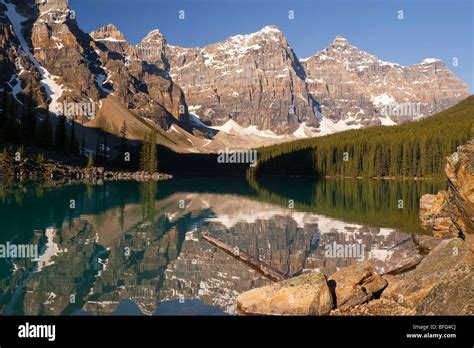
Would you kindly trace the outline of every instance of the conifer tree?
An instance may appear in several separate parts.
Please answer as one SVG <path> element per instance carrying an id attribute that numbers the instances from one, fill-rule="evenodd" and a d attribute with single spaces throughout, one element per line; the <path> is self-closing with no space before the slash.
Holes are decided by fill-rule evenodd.
<path id="1" fill-rule="evenodd" d="M 127 148 L 127 125 L 125 119 L 124 121 L 120 131 L 121 143 L 121 150 L 122 154 L 126 152 Z"/>
<path id="2" fill-rule="evenodd" d="M 30 91 L 27 99 L 25 111 L 25 122 L 23 126 L 24 133 L 26 137 L 26 143 L 33 144 L 36 139 L 36 114 L 34 108 L 32 93 L 32 89 L 30 87 Z"/>
<path id="3" fill-rule="evenodd" d="M 59 116 L 58 117 L 58 123 L 56 127 L 55 137 L 55 147 L 56 151 L 60 151 L 66 153 L 67 153 L 68 149 L 69 149 L 68 144 L 68 139 L 66 125 L 66 117 L 62 115 L 61 115 Z"/>
<path id="4" fill-rule="evenodd" d="M 71 132 L 69 142 L 69 152 L 73 154 L 79 154 L 79 146 L 78 141 L 76 135 L 75 126 L 75 122 L 76 121 L 72 120 L 71 125 Z"/>
<path id="5" fill-rule="evenodd" d="M 53 145 L 54 142 L 52 129 L 50 121 L 50 115 L 49 106 L 48 104 L 45 114 L 41 123 L 39 131 L 40 135 L 39 140 L 40 138 L 40 146 L 46 149 L 50 149 L 54 146 Z"/>
<path id="6" fill-rule="evenodd" d="M 342 132 L 326 136 L 299 140 L 291 142 L 269 146 L 258 149 L 258 163 L 256 167 L 248 170 L 248 175 L 261 174 L 296 174 L 328 176 L 399 177 L 420 177 L 443 176 L 446 162 L 446 157 L 456 150 L 457 146 L 474 137 L 474 95 L 460 103 L 438 114 L 417 122 L 411 122 L 389 127 L 381 126 Z M 341 158 L 343 153 L 349 153 L 349 161 L 344 162 Z"/>
<path id="7" fill-rule="evenodd" d="M 97 140 L 96 144 L 95 159 L 95 163 L 97 163 L 97 165 L 100 161 L 100 145 L 98 137 Z"/>
<path id="8" fill-rule="evenodd" d="M 141 171 L 147 171 L 148 167 L 149 151 L 149 137 L 150 136 L 146 135 L 142 143 L 140 154 L 140 162 L 139 167 Z"/>
<path id="9" fill-rule="evenodd" d="M 90 151 L 88 157 L 87 168 L 89 169 L 93 167 L 94 167 L 94 161 L 92 155 L 92 154 Z"/>
<path id="10" fill-rule="evenodd" d="M 156 130 L 152 130 L 145 138 L 142 145 L 140 155 L 140 170 L 151 173 L 158 171 L 157 146 L 156 147 L 157 140 L 157 134 Z"/>
<path id="11" fill-rule="evenodd" d="M 157 149 L 157 144 L 156 146 L 157 140 L 157 134 L 156 130 L 153 130 L 150 135 L 150 140 L 149 144 L 150 148 L 149 153 L 149 163 L 148 170 L 150 173 L 154 173 L 158 170 Z"/>
<path id="12" fill-rule="evenodd" d="M 82 156 L 86 155 L 85 154 L 85 137 L 83 134 L 82 139 L 81 147 L 80 154 Z"/>
<path id="13" fill-rule="evenodd" d="M 104 133 L 104 136 L 102 150 L 102 161 L 105 162 L 107 160 L 108 156 L 108 141 L 107 133 Z"/>

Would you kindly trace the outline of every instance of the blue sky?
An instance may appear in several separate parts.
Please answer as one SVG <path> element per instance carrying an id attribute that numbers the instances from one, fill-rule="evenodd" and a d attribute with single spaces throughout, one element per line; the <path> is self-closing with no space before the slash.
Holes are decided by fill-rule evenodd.
<path id="1" fill-rule="evenodd" d="M 444 60 L 453 72 L 470 86 L 470 94 L 474 93 L 474 14 L 473 0 L 166 0 L 69 0 L 70 7 L 76 11 L 77 20 L 83 30 L 89 32 L 109 23 L 115 24 L 124 34 L 130 43 L 136 44 L 150 31 L 157 28 L 163 33 L 170 44 L 191 47 L 203 46 L 234 35 L 254 32 L 269 24 L 277 25 L 284 33 L 289 43 L 299 58 L 305 58 L 324 48 L 338 35 L 344 36 L 354 45 L 384 60 L 406 65 L 417 63 L 426 58 L 438 58 Z M 185 20 L 179 20 L 179 10 L 185 10 Z M 294 10 L 294 20 L 287 19 L 289 10 Z M 404 19 L 397 19 L 399 9 L 403 11 Z M 458 59 L 458 67 L 452 66 L 454 56 Z"/>

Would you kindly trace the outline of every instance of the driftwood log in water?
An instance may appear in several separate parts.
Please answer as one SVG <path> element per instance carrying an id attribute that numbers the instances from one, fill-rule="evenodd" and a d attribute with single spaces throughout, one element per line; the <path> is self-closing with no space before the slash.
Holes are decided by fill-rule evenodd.
<path id="1" fill-rule="evenodd" d="M 238 260 L 246 264 L 267 278 L 273 281 L 280 281 L 292 278 L 291 277 L 279 271 L 273 267 L 257 259 L 246 252 L 242 251 L 237 247 L 232 247 L 221 241 L 217 239 L 207 235 L 203 235 L 203 239 L 210 243 L 212 245 L 232 256 Z"/>

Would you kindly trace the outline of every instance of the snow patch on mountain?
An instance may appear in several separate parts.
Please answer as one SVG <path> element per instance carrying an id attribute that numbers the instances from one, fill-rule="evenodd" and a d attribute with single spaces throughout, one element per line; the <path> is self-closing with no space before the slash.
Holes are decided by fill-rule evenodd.
<path id="1" fill-rule="evenodd" d="M 397 67 L 401 67 L 401 65 L 396 63 L 384 61 L 379 59 L 378 60 L 379 65 L 384 66 Z"/>
<path id="2" fill-rule="evenodd" d="M 105 38 L 97 38 L 93 40 L 98 41 L 116 42 L 126 42 L 126 40 L 118 39 L 112 37 L 109 37 Z"/>
<path id="3" fill-rule="evenodd" d="M 108 83 L 113 83 L 111 79 L 109 74 L 105 75 L 103 74 L 99 74 L 95 76 L 95 80 L 98 86 L 106 93 L 111 94 L 113 91 L 106 87 L 104 86 Z"/>
<path id="4" fill-rule="evenodd" d="M 334 122 L 329 119 L 325 117 L 323 117 L 323 118 L 320 125 L 320 133 L 317 135 L 322 136 L 335 133 L 344 131 L 352 129 L 357 129 L 362 127 L 362 125 L 358 124 L 347 124 L 347 122 L 355 121 L 355 118 L 350 118 L 346 120 L 339 120 L 338 122 Z"/>
<path id="5" fill-rule="evenodd" d="M 386 116 L 387 117 L 379 117 L 379 121 L 380 120 L 382 125 L 387 126 L 392 126 L 397 124 L 397 123 L 393 121 L 390 117 Z"/>
<path id="6" fill-rule="evenodd" d="M 430 64 L 438 62 L 442 62 L 442 60 L 435 58 L 428 58 L 424 59 L 421 63 L 422 64 Z"/>
<path id="7" fill-rule="evenodd" d="M 221 126 L 217 126 L 209 127 L 210 128 L 230 134 L 242 135 L 249 136 L 255 136 L 269 138 L 284 138 L 284 135 L 278 135 L 273 132 L 269 130 L 258 130 L 257 126 L 243 127 L 230 118 L 225 124 Z"/>
<path id="8" fill-rule="evenodd" d="M 297 138 L 305 138 L 317 136 L 318 134 L 319 133 L 315 132 L 315 129 L 307 126 L 305 121 L 304 123 L 301 123 L 297 130 L 294 133 L 293 131 L 293 136 L 295 136 Z"/>
<path id="9" fill-rule="evenodd" d="M 41 272 L 43 268 L 47 267 L 54 264 L 55 257 L 62 253 L 67 252 L 67 249 L 61 249 L 58 245 L 54 240 L 57 231 L 53 228 L 47 228 L 45 232 L 45 236 L 47 237 L 47 240 L 44 251 L 39 257 L 37 261 L 37 268 L 36 272 Z"/>
<path id="10" fill-rule="evenodd" d="M 380 95 L 373 97 L 372 95 L 371 99 L 374 105 L 378 106 L 383 105 L 388 105 L 396 102 L 396 100 L 390 95 L 386 93 L 384 93 Z"/>
<path id="11" fill-rule="evenodd" d="M 9 85 L 12 90 L 12 94 L 15 99 L 15 100 L 21 104 L 23 104 L 18 98 L 18 94 L 20 94 L 22 90 L 21 84 L 21 80 L 19 79 L 18 75 L 14 74 L 11 79 L 7 84 Z"/>
<path id="12" fill-rule="evenodd" d="M 54 80 L 59 77 L 51 75 L 44 67 L 42 67 L 31 52 L 27 42 L 22 32 L 23 24 L 29 18 L 24 17 L 17 13 L 15 5 L 10 3 L 5 3 L 4 0 L 1 0 L 7 9 L 6 14 L 12 24 L 13 28 L 17 37 L 20 42 L 23 51 L 38 70 L 42 78 L 40 82 L 45 89 L 48 95 L 51 99 L 50 107 L 50 111 L 58 113 L 62 110 L 62 107 L 58 101 L 63 92 L 63 87 Z"/>

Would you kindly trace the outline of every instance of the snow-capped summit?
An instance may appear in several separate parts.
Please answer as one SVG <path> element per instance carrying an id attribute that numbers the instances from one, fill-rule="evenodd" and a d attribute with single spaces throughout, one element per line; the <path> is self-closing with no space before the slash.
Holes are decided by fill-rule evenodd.
<path id="1" fill-rule="evenodd" d="M 262 131 L 269 130 L 279 135 L 293 133 L 303 121 L 310 127 L 316 127 L 318 123 L 314 113 L 315 102 L 311 97 L 304 81 L 304 72 L 295 54 L 288 44 L 281 30 L 274 26 L 266 26 L 256 32 L 243 35 L 236 35 L 219 42 L 200 48 L 187 49 L 173 46 L 167 46 L 170 65 L 170 76 L 183 87 L 189 105 L 206 105 L 195 112 L 198 116 L 216 126 L 222 126 L 231 118 L 238 124 L 245 128 L 253 126 Z"/>
<path id="2" fill-rule="evenodd" d="M 163 42 L 162 41 L 166 39 L 165 38 L 161 31 L 158 29 L 154 29 L 148 33 L 142 41 L 141 43 L 147 43 L 155 41 Z"/>
<path id="3" fill-rule="evenodd" d="M 420 64 L 428 64 L 439 63 L 443 63 L 443 61 L 439 59 L 435 58 L 427 58 L 423 60 L 422 61 Z"/>
<path id="4" fill-rule="evenodd" d="M 269 25 L 265 26 L 260 30 L 257 32 L 264 34 L 282 34 L 282 31 L 275 25 Z"/>
<path id="5" fill-rule="evenodd" d="M 453 75 L 444 64 L 436 64 L 436 69 L 431 68 L 432 64 L 443 62 L 437 59 L 431 58 L 426 59 L 421 63 L 404 67 L 398 64 L 384 61 L 350 44 L 347 39 L 341 36 L 337 36 L 330 45 L 313 56 L 300 61 L 305 69 L 306 79 L 309 89 L 321 106 L 322 116 L 337 122 L 344 122 L 348 125 L 352 126 L 356 125 L 367 126 L 380 124 L 385 125 L 400 123 L 438 112 L 466 97 L 468 93 L 467 86 Z"/>
<path id="6" fill-rule="evenodd" d="M 94 40 L 98 41 L 121 42 L 126 42 L 125 35 L 121 32 L 119 30 L 116 26 L 112 24 L 108 24 L 108 25 L 102 27 L 90 33 L 90 35 Z"/>
<path id="7" fill-rule="evenodd" d="M 344 37 L 339 35 L 337 35 L 335 39 L 332 41 L 332 45 L 334 46 L 341 47 L 345 47 L 349 44 L 348 40 Z"/>
<path id="8" fill-rule="evenodd" d="M 286 44 L 286 40 L 281 30 L 277 27 L 273 25 L 268 25 L 257 31 L 252 33 L 246 34 L 241 34 L 232 36 L 225 40 L 217 43 L 218 47 L 226 48 L 233 45 L 242 46 L 243 49 L 246 46 L 253 46 L 261 43 L 272 42 L 270 41 Z"/>
<path id="9" fill-rule="evenodd" d="M 151 30 L 137 46 L 128 44 L 123 33 L 112 23 L 100 28 L 89 35 L 80 30 L 65 0 L 38 0 L 26 2 L 0 0 L 0 21 L 6 29 L 0 35 L 0 41 L 5 43 L 5 51 L 0 50 L 0 58 L 5 64 L 4 85 L 19 101 L 23 99 L 21 90 L 34 90 L 37 105 L 44 107 L 48 102 L 51 111 L 56 112 L 64 100 L 89 100 L 100 106 L 104 98 L 111 98 L 124 109 L 166 130 L 180 126 L 182 135 L 192 128 L 188 108 L 199 117 L 201 129 L 208 127 L 211 131 L 201 136 L 211 136 L 216 133 L 227 141 L 239 136 L 243 143 L 250 138 L 280 139 L 307 137 L 374 125 L 390 125 L 439 112 L 468 96 L 467 86 L 455 76 L 440 59 L 428 58 L 419 63 L 403 67 L 398 64 L 384 61 L 351 44 L 347 38 L 338 35 L 324 48 L 312 56 L 299 60 L 280 29 L 273 25 L 267 25 L 252 33 L 240 34 L 203 47 L 189 48 L 169 45 L 159 29 Z M 409 111 L 421 111 L 421 115 L 403 114 L 406 109 L 398 107 L 407 103 Z M 19 56 L 20 50 L 27 54 Z"/>

